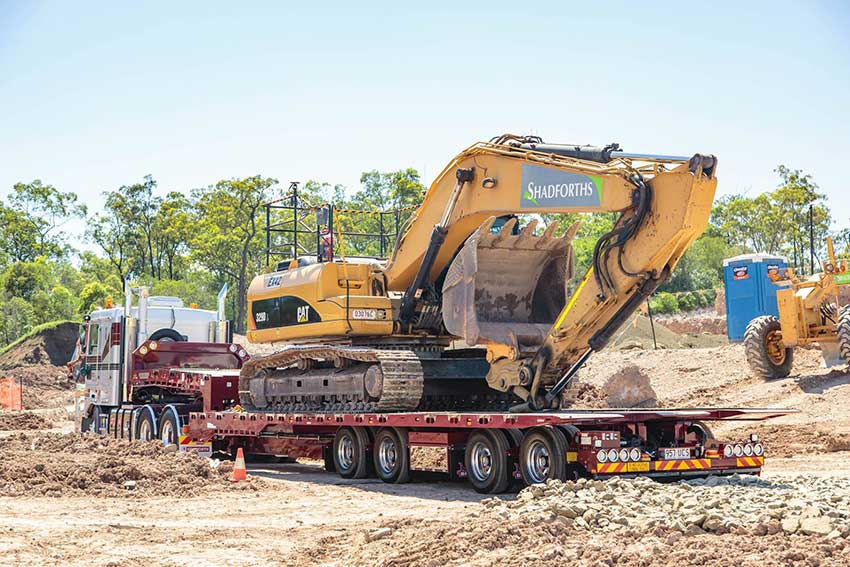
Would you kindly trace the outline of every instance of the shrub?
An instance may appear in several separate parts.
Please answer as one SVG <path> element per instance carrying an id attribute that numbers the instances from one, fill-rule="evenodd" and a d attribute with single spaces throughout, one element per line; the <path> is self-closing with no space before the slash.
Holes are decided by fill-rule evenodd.
<path id="1" fill-rule="evenodd" d="M 680 307 L 677 298 L 672 294 L 668 292 L 660 292 L 651 305 L 653 310 L 658 313 L 665 314 L 674 314 L 680 311 Z"/>
<path id="2" fill-rule="evenodd" d="M 685 311 L 692 311 L 698 306 L 697 301 L 694 296 L 691 292 L 680 293 L 677 299 L 680 310 Z"/>

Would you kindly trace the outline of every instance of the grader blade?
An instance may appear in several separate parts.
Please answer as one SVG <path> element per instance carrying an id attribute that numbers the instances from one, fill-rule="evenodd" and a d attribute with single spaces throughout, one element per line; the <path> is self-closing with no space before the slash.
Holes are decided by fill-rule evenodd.
<path id="1" fill-rule="evenodd" d="M 557 223 L 551 223 L 541 236 L 533 235 L 538 221 L 532 220 L 522 231 L 516 232 L 516 219 L 511 219 L 497 232 L 493 231 L 494 217 L 490 217 L 469 238 L 449 267 L 443 287 L 443 318 L 448 331 L 471 345 L 497 343 L 511 346 L 517 349 L 538 347 L 542 342 L 566 302 L 566 283 L 573 275 L 572 240 L 578 228 L 577 222 L 562 237 L 556 237 Z"/>

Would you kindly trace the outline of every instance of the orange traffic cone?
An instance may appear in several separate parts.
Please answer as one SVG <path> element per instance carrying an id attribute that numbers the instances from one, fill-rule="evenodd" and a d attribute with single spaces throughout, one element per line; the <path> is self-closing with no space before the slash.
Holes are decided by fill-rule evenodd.
<path id="1" fill-rule="evenodd" d="M 237 449 L 237 453 L 232 474 L 228 479 L 232 482 L 247 481 L 247 472 L 243 450 L 241 447 Z"/>

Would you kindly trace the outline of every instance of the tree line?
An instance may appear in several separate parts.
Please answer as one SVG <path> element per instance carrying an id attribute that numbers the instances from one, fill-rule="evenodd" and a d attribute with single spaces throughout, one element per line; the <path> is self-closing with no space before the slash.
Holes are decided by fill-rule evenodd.
<path id="1" fill-rule="evenodd" d="M 332 244 L 336 254 L 374 256 L 391 250 L 396 230 L 422 198 L 425 189 L 415 168 L 389 172 L 363 172 L 358 190 L 313 180 L 298 186 L 298 209 L 287 208 L 294 202 L 290 187 L 263 175 L 222 181 L 189 191 L 161 191 L 153 176 L 104 192 L 101 211 L 89 211 L 74 194 L 38 180 L 17 183 L 0 204 L 0 348 L 39 324 L 60 319 L 77 319 L 109 298 L 120 304 L 125 286 L 149 285 L 155 295 L 173 295 L 204 308 L 215 308 L 217 291 L 226 282 L 231 288 L 226 309 L 238 332 L 244 332 L 246 321 L 246 291 L 252 277 L 273 267 L 275 259 L 315 253 L 320 239 L 301 235 L 297 249 L 287 232 L 272 232 L 271 244 L 277 252 L 267 266 L 264 204 L 274 201 L 282 205 L 270 219 L 274 226 L 319 234 L 323 224 L 333 222 L 332 233 L 348 233 L 344 239 L 334 236 Z M 755 196 L 729 195 L 716 200 L 709 228 L 686 254 L 661 292 L 683 292 L 714 289 L 722 285 L 722 259 L 753 250 L 787 256 L 799 267 L 809 260 L 810 217 L 818 259 L 833 220 L 824 196 L 808 174 L 779 165 L 777 188 Z M 546 215 L 544 221 L 559 220 L 563 231 L 577 219 L 583 222 L 574 243 L 578 274 L 590 266 L 593 247 L 600 235 L 612 229 L 617 214 L 585 215 Z M 64 228 L 75 219 L 85 222 L 85 241 L 98 251 L 81 250 Z M 325 217 L 328 203 L 334 203 L 337 212 L 333 221 Z M 390 216 L 358 214 L 362 211 L 398 211 Z M 844 249 L 848 236 L 847 231 L 835 235 Z M 384 234 L 382 243 L 368 235 Z"/>

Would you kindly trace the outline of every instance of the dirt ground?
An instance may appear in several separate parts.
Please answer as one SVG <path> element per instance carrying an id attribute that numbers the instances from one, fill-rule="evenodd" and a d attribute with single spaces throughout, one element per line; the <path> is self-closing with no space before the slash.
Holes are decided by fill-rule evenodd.
<path id="1" fill-rule="evenodd" d="M 28 431 L 0 433 L 0 565 L 142 566 L 207 565 L 391 565 L 395 566 L 444 565 L 663 565 L 746 566 L 789 565 L 812 566 L 850 565 L 850 538 L 842 536 L 738 533 L 689 535 L 665 529 L 586 532 L 522 518 L 494 518 L 487 515 L 485 498 L 463 484 L 449 483 L 432 474 L 407 485 L 387 485 L 375 479 L 348 481 L 322 471 L 318 463 L 249 465 L 250 484 L 235 486 L 225 480 L 230 462 L 213 469 L 206 461 L 167 452 L 154 444 L 131 444 L 47 433 L 4 421 L 0 412 L 0 425 Z M 724 344 L 723 338 L 706 335 L 707 348 L 668 348 L 653 350 L 644 343 L 596 354 L 580 375 L 579 403 L 585 407 L 607 407 L 605 385 L 637 370 L 648 379 L 659 406 L 733 406 L 798 408 L 801 412 L 759 423 L 745 422 L 711 424 L 719 437 L 759 433 L 767 448 L 766 479 L 788 474 L 850 478 L 850 373 L 822 368 L 817 350 L 798 350 L 794 373 L 788 379 L 766 382 L 750 377 L 741 346 Z M 38 370 L 26 370 L 47 399 L 40 407 L 60 408 L 72 400 L 68 389 L 45 387 L 53 379 Z M 51 418 L 51 409 L 31 410 L 53 426 L 70 430 L 70 422 Z M 510 502 L 516 493 L 499 497 Z"/>

